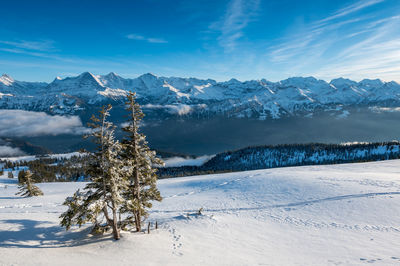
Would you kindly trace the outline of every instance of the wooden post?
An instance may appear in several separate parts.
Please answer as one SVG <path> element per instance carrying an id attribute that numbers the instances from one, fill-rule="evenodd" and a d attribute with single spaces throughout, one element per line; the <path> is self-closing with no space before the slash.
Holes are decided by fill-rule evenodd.
<path id="1" fill-rule="evenodd" d="M 149 235 L 150 233 L 150 223 L 149 221 L 147 231 Z"/>
<path id="2" fill-rule="evenodd" d="M 156 231 L 158 228 L 158 222 L 156 220 L 155 227 Z"/>

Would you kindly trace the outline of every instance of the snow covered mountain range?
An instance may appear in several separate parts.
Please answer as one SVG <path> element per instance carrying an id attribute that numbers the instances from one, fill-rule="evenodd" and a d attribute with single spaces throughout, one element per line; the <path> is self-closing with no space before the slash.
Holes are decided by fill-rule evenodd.
<path id="1" fill-rule="evenodd" d="M 140 103 L 148 110 L 159 111 L 172 115 L 219 115 L 231 117 L 250 117 L 259 119 L 276 118 L 295 115 L 310 116 L 315 112 L 324 111 L 335 111 L 339 114 L 346 115 L 346 108 L 361 106 L 395 107 L 400 106 L 400 85 L 395 82 L 384 82 L 378 79 L 374 80 L 367 79 L 357 82 L 348 79 L 340 78 L 328 82 L 311 77 L 295 77 L 277 82 L 271 82 L 264 79 L 241 82 L 235 79 L 223 82 L 218 82 L 211 79 L 204 80 L 195 78 L 159 77 L 149 73 L 132 79 L 121 77 L 114 73 L 110 73 L 106 75 L 96 75 L 86 72 L 74 77 L 69 77 L 62 79 L 58 77 L 51 83 L 17 81 L 5 74 L 0 77 L 0 109 L 21 109 L 39 111 L 43 111 L 54 114 L 76 114 L 83 110 L 108 102 L 121 103 L 127 91 L 136 91 Z"/>

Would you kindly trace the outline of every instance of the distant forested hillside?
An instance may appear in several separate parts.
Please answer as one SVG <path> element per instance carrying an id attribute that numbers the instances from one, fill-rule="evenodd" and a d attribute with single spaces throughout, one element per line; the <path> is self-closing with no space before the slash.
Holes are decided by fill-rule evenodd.
<path id="1" fill-rule="evenodd" d="M 293 166 L 331 164 L 362 162 L 396 159 L 400 159 L 400 142 L 394 141 L 393 142 L 371 143 L 331 144 L 321 144 L 317 143 L 303 144 L 294 144 L 270 146 L 261 146 L 249 147 L 233 151 L 229 151 L 218 154 L 200 166 L 160 167 L 158 171 L 159 178 L 164 178 L 205 174 L 251 170 Z M 65 181 L 88 180 L 88 177 L 84 175 L 89 158 L 86 153 L 79 156 L 73 156 L 66 158 L 53 158 L 44 156 L 35 158 L 29 161 L 20 160 L 15 162 L 4 160 L 0 162 L 0 170 L 10 171 L 21 169 L 30 169 L 33 174 L 34 182 L 52 182 Z M 160 153 L 167 157 L 173 155 L 168 153 Z"/>
<path id="2" fill-rule="evenodd" d="M 159 176 L 164 177 L 183 176 L 197 174 L 220 172 L 240 171 L 292 166 L 330 164 L 347 163 L 373 161 L 396 159 L 400 158 L 400 142 L 372 143 L 334 144 L 321 144 L 317 143 L 305 144 L 297 144 L 270 146 L 265 146 L 249 147 L 242 149 L 220 153 L 201 166 L 189 166 L 162 168 L 159 171 Z"/>

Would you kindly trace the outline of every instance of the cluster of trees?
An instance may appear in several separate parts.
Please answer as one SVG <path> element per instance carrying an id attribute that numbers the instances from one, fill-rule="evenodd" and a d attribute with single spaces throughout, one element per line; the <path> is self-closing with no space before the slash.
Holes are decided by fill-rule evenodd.
<path id="1" fill-rule="evenodd" d="M 396 159 L 400 157 L 400 146 L 399 142 L 385 142 L 383 143 L 374 143 L 352 144 L 343 145 L 341 144 L 320 144 L 316 143 L 270 146 L 251 147 L 232 152 L 222 153 L 217 155 L 205 164 L 203 168 L 210 168 L 218 170 L 223 170 L 228 169 L 236 171 L 269 168 L 291 166 L 330 164 L 359 162 L 374 161 L 392 159 Z"/>
<path id="2" fill-rule="evenodd" d="M 158 173 L 159 178 L 162 179 L 168 178 L 181 177 L 197 175 L 207 175 L 211 174 L 224 173 L 231 172 L 234 170 L 228 169 L 220 169 L 206 168 L 202 166 L 178 166 L 174 167 L 169 167 L 159 168 Z"/>
<path id="3" fill-rule="evenodd" d="M 12 162 L 7 160 L 3 162 L 4 168 L 14 170 L 22 168 L 20 167 L 28 168 L 31 172 L 33 181 L 37 183 L 44 182 L 53 182 L 76 181 L 81 178 L 84 178 L 88 159 L 86 155 L 82 154 L 81 156 L 72 156 L 69 158 L 52 158 L 40 157 L 34 160 L 28 161 L 20 161 Z"/>
<path id="4" fill-rule="evenodd" d="M 161 195 L 156 186 L 157 177 L 155 165 L 163 165 L 162 161 L 156 157 L 156 153 L 150 150 L 144 135 L 139 132 L 139 124 L 144 115 L 136 102 L 135 93 L 128 93 L 127 98 L 127 111 L 129 115 L 128 125 L 121 129 L 127 134 L 121 142 L 115 139 L 114 134 L 116 126 L 107 120 L 110 115 L 111 105 L 102 108 L 98 117 L 93 116 L 89 125 L 92 129 L 92 133 L 86 137 L 92 138 L 97 145 L 97 150 L 88 156 L 86 174 L 91 179 L 83 190 L 76 191 L 73 196 L 67 198 L 64 203 L 68 208 L 61 216 L 61 225 L 69 229 L 74 225 L 80 226 L 88 222 L 93 224 L 93 231 L 102 233 L 112 229 L 114 239 L 120 239 L 120 230 L 128 230 L 132 228 L 141 231 L 143 221 L 148 215 L 146 209 L 152 207 L 151 201 L 161 201 Z"/>
<path id="5" fill-rule="evenodd" d="M 7 169 L 13 169 L 14 171 L 15 167 L 17 167 L 17 163 L 15 162 L 10 161 L 6 160 L 2 161 L 4 160 L 0 160 L 0 163 L 4 164 L 3 165 L 2 169 L 0 170 Z"/>
<path id="6" fill-rule="evenodd" d="M 379 143 L 349 144 L 347 145 L 335 144 L 320 144 L 316 143 L 306 144 L 294 144 L 271 146 L 265 146 L 249 147 L 234 151 L 230 151 L 218 154 L 212 159 L 203 165 L 199 166 L 163 167 L 158 169 L 157 174 L 159 178 L 166 178 L 196 175 L 200 175 L 269 168 L 291 166 L 346 163 L 374 161 L 400 158 L 399 142 L 383 142 Z M 22 167 L 28 167 L 32 173 L 32 178 L 34 182 L 61 182 L 66 181 L 89 180 L 88 167 L 92 158 L 88 155 L 83 154 L 80 156 L 73 156 L 69 158 L 51 158 L 41 157 L 32 161 L 21 161 L 17 162 L 3 161 L 4 168 L 13 169 L 19 169 Z M 176 154 L 172 154 L 164 153 L 165 156 L 177 156 Z M 9 178 L 13 177 L 11 172 L 9 172 Z M 158 167 L 155 163 L 153 166 Z"/>

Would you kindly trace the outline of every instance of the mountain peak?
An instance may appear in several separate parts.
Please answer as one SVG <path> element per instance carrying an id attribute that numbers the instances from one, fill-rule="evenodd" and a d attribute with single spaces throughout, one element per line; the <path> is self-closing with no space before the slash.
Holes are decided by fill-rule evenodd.
<path id="1" fill-rule="evenodd" d="M 305 77 L 300 76 L 296 76 L 294 77 L 290 77 L 285 80 L 290 81 L 318 81 L 315 77 L 311 76 Z"/>
<path id="2" fill-rule="evenodd" d="M 95 78 L 95 77 L 92 73 L 88 72 L 83 72 L 83 73 L 78 76 L 78 77 L 83 78 Z"/>
<path id="3" fill-rule="evenodd" d="M 242 83 L 238 80 L 234 78 L 231 78 L 231 79 L 223 83 L 228 84 L 238 84 Z"/>
<path id="4" fill-rule="evenodd" d="M 340 78 L 332 79 L 331 82 L 336 82 L 334 81 L 341 82 L 355 82 L 347 78 L 339 77 Z"/>
<path id="5" fill-rule="evenodd" d="M 3 83 L 3 84 L 8 86 L 12 84 L 13 82 L 14 84 L 14 80 L 13 78 L 6 74 L 2 74 L 2 76 L 0 78 L 0 82 Z"/>
<path id="6" fill-rule="evenodd" d="M 106 75 L 105 76 L 109 78 L 115 78 L 119 77 L 115 72 L 111 72 Z"/>
<path id="7" fill-rule="evenodd" d="M 150 73 L 146 73 L 138 77 L 141 78 L 159 78 L 157 76 L 152 73 L 148 72 Z"/>
<path id="8" fill-rule="evenodd" d="M 310 76 L 308 77 L 291 77 L 284 80 L 280 81 L 281 84 L 287 86 L 302 87 L 305 85 L 316 84 L 325 83 L 325 81 L 319 80 L 314 77 Z"/>
<path id="9" fill-rule="evenodd" d="M 81 81 L 79 82 L 93 82 L 97 85 L 103 86 L 102 82 L 100 81 L 98 77 L 89 72 L 85 72 L 83 73 L 76 78 L 79 80 Z"/>
<path id="10" fill-rule="evenodd" d="M 62 78 L 58 76 L 52 81 L 54 82 L 63 80 L 62 79 Z"/>
<path id="11" fill-rule="evenodd" d="M 358 83 L 362 84 L 360 85 L 369 86 L 373 86 L 378 87 L 376 86 L 381 86 L 385 83 L 382 80 L 378 79 L 364 79 Z"/>
<path id="12" fill-rule="evenodd" d="M 346 87 L 353 86 L 357 85 L 357 82 L 354 81 L 346 78 L 342 78 L 342 77 L 340 78 L 332 79 L 330 83 L 332 85 L 336 87 L 337 88 L 342 88 Z"/>
<path id="13" fill-rule="evenodd" d="M 4 75 L 3 73 L 1 77 L 7 78 L 11 78 L 8 74 L 4 73 Z"/>

